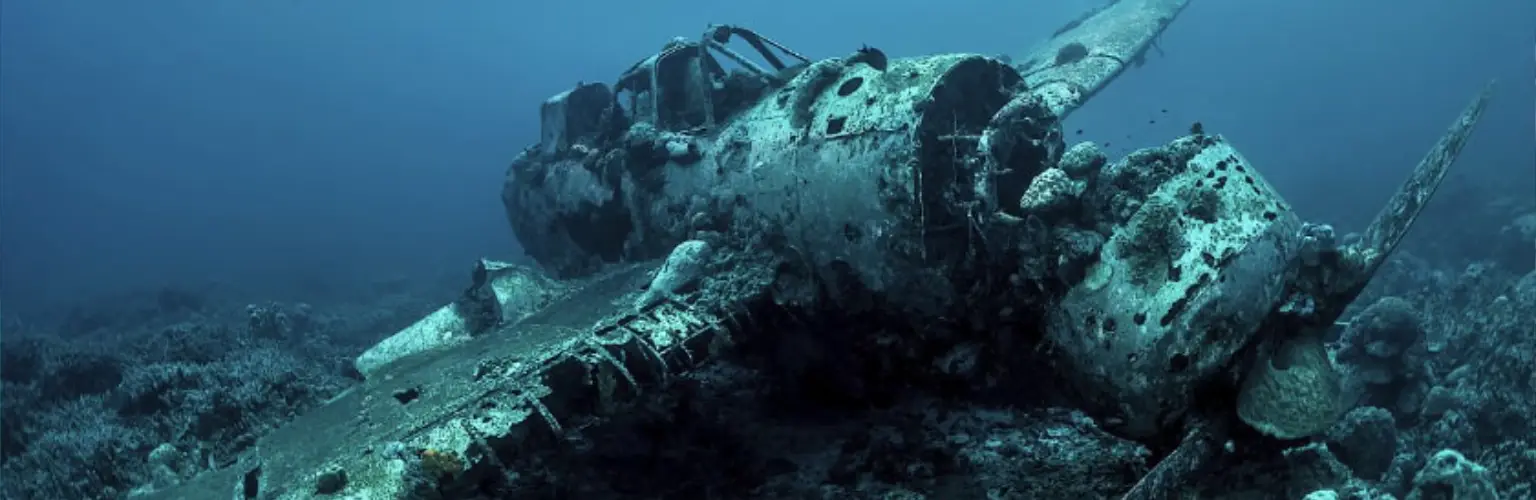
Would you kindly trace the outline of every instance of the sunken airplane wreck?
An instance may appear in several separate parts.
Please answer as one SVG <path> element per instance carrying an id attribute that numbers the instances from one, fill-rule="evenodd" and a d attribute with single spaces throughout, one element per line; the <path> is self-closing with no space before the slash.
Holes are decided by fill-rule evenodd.
<path id="1" fill-rule="evenodd" d="M 1340 413 L 1338 380 L 1320 339 L 1403 236 L 1456 157 L 1484 108 L 1489 88 L 1477 95 L 1359 240 L 1341 245 L 1328 226 L 1303 222 L 1226 138 L 1198 133 L 1112 160 L 1090 143 L 1065 144 L 1059 121 L 1141 56 L 1185 6 L 1187 0 L 1121 0 L 1070 23 L 1019 65 L 970 53 L 888 58 L 868 47 L 845 57 L 811 60 L 745 28 L 715 25 L 697 39 L 678 39 L 626 71 L 614 84 L 584 83 L 542 104 L 542 140 L 513 161 L 501 193 L 513 230 L 546 274 L 521 266 L 481 261 L 464 296 L 377 345 L 356 361 L 367 381 L 261 439 L 245 457 L 223 457 L 219 468 L 150 498 L 472 498 L 517 472 L 527 458 L 572 444 L 576 437 L 644 405 L 690 373 L 746 352 L 825 374 L 842 371 L 867 398 L 889 387 L 981 393 L 1019 377 L 1045 377 L 1024 385 L 1055 385 L 1104 430 L 1154 449 L 1155 465 L 1124 498 L 1168 498 L 1236 439 L 1297 440 L 1325 430 Z M 816 328 L 837 316 L 862 328 Z M 726 48 L 732 38 L 746 42 L 754 57 Z M 964 359 L 938 369 L 934 359 Z"/>

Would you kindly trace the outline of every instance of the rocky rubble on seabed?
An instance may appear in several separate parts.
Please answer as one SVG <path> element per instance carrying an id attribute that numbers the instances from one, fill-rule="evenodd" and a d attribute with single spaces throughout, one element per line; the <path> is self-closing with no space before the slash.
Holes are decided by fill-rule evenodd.
<path id="1" fill-rule="evenodd" d="M 0 368 L 0 412 L 0 499 L 112 499 L 132 496 L 133 492 L 175 484 L 200 473 L 230 464 L 263 434 L 323 402 L 358 380 L 351 361 L 367 346 L 425 314 L 450 290 L 405 280 L 383 280 L 308 302 L 249 301 L 246 292 L 171 288 L 83 300 L 64 312 L 6 310 Z"/>

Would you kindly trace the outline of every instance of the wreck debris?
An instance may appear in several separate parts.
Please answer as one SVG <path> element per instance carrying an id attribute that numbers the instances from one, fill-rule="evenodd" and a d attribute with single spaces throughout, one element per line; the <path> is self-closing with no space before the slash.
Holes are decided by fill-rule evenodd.
<path id="1" fill-rule="evenodd" d="M 1323 257 L 1325 265 L 1308 265 L 1304 259 L 1293 259 L 1285 269 L 1291 295 L 1265 316 L 1253 334 L 1257 355 L 1248 358 L 1250 367 L 1258 366 L 1257 379 L 1245 381 L 1238 397 L 1238 416 L 1262 432 L 1281 438 L 1296 438 L 1321 432 L 1339 416 L 1339 379 L 1331 360 L 1318 356 L 1320 330 L 1336 321 L 1346 305 L 1359 295 L 1362 284 L 1354 280 L 1367 280 L 1412 222 L 1422 204 L 1404 205 L 1403 200 L 1426 200 L 1457 156 L 1484 109 L 1492 88 L 1492 83 L 1479 92 L 1416 169 L 1385 210 L 1373 228 L 1396 236 L 1371 239 L 1377 247 L 1357 250 L 1347 246 L 1335 249 Z M 1186 422 L 1186 437 L 1173 455 L 1187 457 L 1182 461 L 1160 463 L 1148 477 L 1188 476 L 1202 469 L 1216 455 L 1204 443 L 1223 440 L 1227 434 L 1226 417 L 1194 414 Z M 1160 484 L 1142 482 L 1123 498 L 1127 500 L 1166 498 L 1167 492 Z M 1295 387 L 1290 392 L 1275 390 L 1286 380 L 1295 381 L 1308 378 L 1315 380 L 1317 385 Z M 1278 365 L 1282 368 L 1295 368 L 1297 373 L 1280 375 L 1261 367 Z M 1259 415 L 1267 409 L 1284 409 L 1280 415 Z M 1293 237 L 1293 241 L 1304 242 L 1310 229 Z M 1302 360 L 1301 366 L 1289 365 L 1289 361 Z M 1281 353 L 1278 360 L 1272 357 L 1277 350 Z M 1306 306 L 1296 307 L 1298 300 Z"/>
<path id="2" fill-rule="evenodd" d="M 1035 55 L 1053 63 L 1040 68 L 967 53 L 893 58 L 866 47 L 844 57 L 811 61 L 748 29 L 714 25 L 699 40 L 677 39 L 623 73 L 615 84 L 582 84 L 543 103 L 541 141 L 514 159 L 501 189 L 508 220 L 530 256 L 554 276 L 483 260 L 463 298 L 359 357 L 367 382 L 261 440 L 260 454 L 186 489 L 223 492 L 239 484 L 247 497 L 299 498 L 318 490 L 358 497 L 398 497 L 428 485 L 436 493 L 466 488 L 508 473 L 504 457 L 561 446 L 735 348 L 797 358 L 802 373 L 829 374 L 851 394 L 878 384 L 857 377 L 897 376 L 917 387 L 988 388 L 1036 363 L 1049 369 L 1072 400 L 1111 434 L 1147 444 L 1167 455 L 1126 496 L 1133 499 L 1163 498 L 1208 464 L 1240 424 L 1285 440 L 1315 434 L 1336 416 L 1337 375 L 1316 337 L 1315 326 L 1331 323 L 1407 227 L 1463 144 L 1487 97 L 1481 96 L 1420 168 L 1362 247 L 1335 247 L 1324 226 L 1304 223 L 1226 138 L 1200 132 L 1112 161 L 1093 144 L 1066 145 L 1059 121 L 1136 59 L 1187 2 L 1183 0 L 1120 0 L 1065 29 Z M 768 313 L 806 324 L 838 319 L 878 317 L 883 327 L 828 335 L 760 330 Z M 761 65 L 724 46 L 733 36 L 746 40 L 764 61 Z M 424 483 L 419 476 L 429 467 L 441 481 Z M 727 72 L 718 55 L 741 67 Z"/>
<path id="3" fill-rule="evenodd" d="M 1071 22 L 1033 51 L 1019 68 L 1030 88 L 1045 101 L 1052 111 L 1063 118 L 1099 91 L 1128 67 L 1141 64 L 1145 52 L 1153 47 L 1158 36 L 1187 6 L 1189 0 L 1119 0 Z"/>
<path id="4" fill-rule="evenodd" d="M 1047 338 L 1053 343 L 1065 370 L 1086 375 L 1068 382 L 1079 387 L 1086 403 L 1123 423 L 1115 432 L 1143 439 L 1178 431 L 1184 415 L 1195 406 L 1190 388 L 1223 372 L 1234 355 L 1252 342 L 1260 324 L 1281 301 L 1294 248 L 1291 238 L 1302 224 L 1276 192 L 1232 146 L 1219 136 L 1190 136 L 1158 149 L 1140 151 L 1106 168 L 1090 197 L 1097 202 L 1090 210 L 1113 228 L 1097 263 L 1089 271 L 1086 279 L 1067 290 L 1047 321 Z M 1191 203 L 1214 205 L 1191 212 Z M 1201 211 L 1217 214 L 1208 223 Z"/>
<path id="5" fill-rule="evenodd" d="M 672 252 L 645 291 L 636 301 L 636 306 L 642 308 L 652 305 L 663 299 L 672 298 L 685 286 L 699 279 L 704 271 L 710 250 L 709 244 L 699 240 L 691 240 L 679 244 Z"/>
<path id="6" fill-rule="evenodd" d="M 635 110 L 635 119 L 648 122 L 663 130 L 685 130 L 696 127 L 713 128 L 717 120 L 726 118 L 727 113 L 717 113 L 718 99 L 725 97 L 715 89 L 731 76 L 713 55 L 717 53 L 742 67 L 758 86 L 783 82 L 780 73 L 789 68 L 773 49 L 804 64 L 810 62 L 807 58 L 746 28 L 729 25 L 713 25 L 696 41 L 676 38 L 659 53 L 640 62 L 620 76 L 614 88 L 615 92 L 630 92 L 629 109 Z M 732 37 L 744 39 L 772 69 L 766 69 L 726 46 Z M 747 85 L 739 82 L 738 87 Z"/>
<path id="7" fill-rule="evenodd" d="M 408 356 L 458 345 L 493 328 L 518 321 L 556 300 L 568 291 L 568 286 L 547 277 L 532 268 L 482 259 L 477 263 L 472 275 L 472 284 L 457 301 L 443 306 L 415 323 L 384 339 L 366 351 L 355 360 L 354 367 L 365 377 L 386 365 Z"/>
<path id="8" fill-rule="evenodd" d="M 825 274 L 833 261 L 848 263 L 864 281 L 883 289 L 909 288 L 922 294 L 947 292 L 928 283 L 947 275 L 939 258 L 962 259 L 967 254 L 969 227 L 991 212 L 968 207 L 996 206 L 996 199 L 1018 200 L 1032 176 L 1063 150 L 1052 116 L 1026 95 L 1013 105 L 1017 112 L 995 120 L 994 114 L 1015 99 L 1019 77 L 1010 67 L 982 56 L 946 55 L 892 60 L 886 72 L 834 59 L 818 63 L 742 110 L 712 133 L 672 136 L 642 120 L 615 141 L 626 146 L 613 152 L 576 157 L 525 152 L 512 166 L 502 195 L 515 231 L 528 234 L 526 251 L 559 276 L 577 276 L 617 260 L 658 258 L 700 230 L 723 232 L 733 228 L 772 227 Z M 634 154 L 635 149 L 656 150 L 655 144 L 683 139 L 699 148 L 700 159 L 686 166 L 662 154 Z M 978 137 L 991 132 L 1011 138 L 984 148 Z M 921 235 L 922 243 L 898 244 L 910 235 Z"/>
<path id="9" fill-rule="evenodd" d="M 247 498 L 306 498 L 317 489 L 334 490 L 351 498 L 419 498 L 410 495 L 473 487 L 481 479 L 501 474 L 497 453 L 556 442 L 576 425 L 621 410 L 672 375 L 711 358 L 730 334 L 728 311 L 705 309 L 666 299 L 638 312 L 609 306 L 615 302 L 632 302 L 654 266 L 626 267 L 593 279 L 565 297 L 506 327 L 446 348 L 418 353 L 375 368 L 367 382 L 261 439 L 259 466 L 229 468 L 206 475 L 164 498 L 225 498 L 230 484 L 246 484 Z M 423 465 L 434 477 L 423 481 Z M 737 296 L 736 300 L 757 300 L 750 296 Z M 408 399 L 388 396 L 409 393 Z"/>

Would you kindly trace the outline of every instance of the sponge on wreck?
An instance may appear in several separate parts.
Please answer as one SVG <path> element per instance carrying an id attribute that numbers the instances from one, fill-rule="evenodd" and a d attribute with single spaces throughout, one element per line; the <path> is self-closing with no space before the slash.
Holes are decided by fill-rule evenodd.
<path id="1" fill-rule="evenodd" d="M 1342 380 L 1332 363 L 1321 339 L 1311 333 L 1285 341 L 1269 359 L 1260 360 L 1244 380 L 1238 400 L 1238 415 L 1245 423 L 1263 433 L 1279 439 L 1297 439 L 1320 434 L 1333 425 L 1341 413 Z"/>

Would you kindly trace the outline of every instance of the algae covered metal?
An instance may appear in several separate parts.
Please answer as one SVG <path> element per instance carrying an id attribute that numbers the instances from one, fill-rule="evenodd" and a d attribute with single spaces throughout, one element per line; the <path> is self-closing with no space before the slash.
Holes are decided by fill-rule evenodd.
<path id="1" fill-rule="evenodd" d="M 1059 122 L 1125 70 L 1138 65 L 1188 1 L 1119 0 L 1069 23 L 1017 64 L 972 53 L 897 58 L 867 46 L 838 57 L 811 59 L 743 26 L 711 26 L 696 38 L 675 38 L 607 83 L 582 83 L 541 103 L 541 140 L 514 158 L 500 190 L 511 228 L 540 269 L 482 261 L 464 295 L 357 360 L 368 381 L 267 437 L 242 462 L 183 486 L 181 492 L 233 492 L 234 498 L 438 498 L 471 493 L 488 478 L 517 475 L 507 460 L 565 446 L 567 430 L 600 425 L 669 387 L 667 381 L 732 355 L 769 359 L 844 381 L 853 399 L 895 387 L 983 390 L 1016 381 L 1055 389 L 1094 418 L 1099 428 L 1157 449 L 1162 460 L 1127 496 L 1160 499 L 1211 460 L 1237 421 L 1279 440 L 1308 436 L 1337 417 L 1329 362 L 1314 334 L 1337 317 L 1404 233 L 1465 142 L 1487 101 L 1486 91 L 1473 102 L 1358 246 L 1337 246 L 1328 226 L 1303 221 L 1227 138 L 1202 131 L 1113 160 L 1091 143 L 1066 144 Z M 767 315 L 806 325 L 869 320 L 881 328 L 781 329 L 757 322 Z M 752 48 L 748 55 L 727 47 L 734 38 Z"/>

